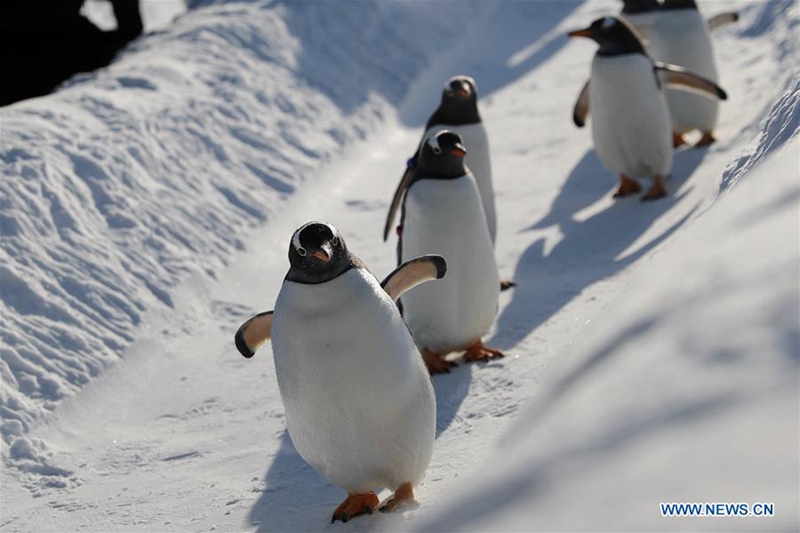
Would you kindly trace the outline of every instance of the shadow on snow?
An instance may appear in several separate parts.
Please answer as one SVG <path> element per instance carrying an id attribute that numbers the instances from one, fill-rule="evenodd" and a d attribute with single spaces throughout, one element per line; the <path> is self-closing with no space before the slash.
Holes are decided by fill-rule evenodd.
<path id="1" fill-rule="evenodd" d="M 685 195 L 674 195 L 700 164 L 705 154 L 706 149 L 688 149 L 676 154 L 672 177 L 666 182 L 671 195 L 651 203 L 641 203 L 638 196 L 619 200 L 612 206 L 583 221 L 574 220 L 575 214 L 610 193 L 608 186 L 616 179 L 609 171 L 604 169 L 593 150 L 586 153 L 573 169 L 547 215 L 527 229 L 541 229 L 557 224 L 564 237 L 549 253 L 545 254 L 545 238 L 536 240 L 525 250 L 516 267 L 513 279 L 517 282 L 511 300 L 498 317 L 495 337 L 486 343 L 510 350 L 587 288 L 597 282 L 610 277 L 632 264 L 673 234 L 695 214 L 693 209 L 658 236 L 632 253 L 620 257 L 656 221 L 682 200 Z M 608 180 L 598 179 L 597 173 L 608 174 Z"/>

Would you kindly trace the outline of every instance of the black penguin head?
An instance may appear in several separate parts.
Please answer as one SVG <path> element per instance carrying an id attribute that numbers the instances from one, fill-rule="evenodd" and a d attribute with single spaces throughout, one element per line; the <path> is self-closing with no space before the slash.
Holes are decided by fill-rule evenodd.
<path id="1" fill-rule="evenodd" d="M 587 37 L 597 42 L 601 46 L 597 53 L 602 56 L 611 56 L 640 53 L 647 56 L 645 49 L 637 32 L 624 21 L 616 17 L 609 16 L 595 20 L 589 27 L 582 30 L 577 30 L 569 33 L 569 37 Z"/>
<path id="2" fill-rule="evenodd" d="M 463 105 L 468 103 L 477 101 L 477 92 L 474 80 L 468 76 L 462 75 L 457 75 L 448 80 L 444 88 L 442 95 L 442 103 L 449 103 L 455 105 Z"/>
<path id="3" fill-rule="evenodd" d="M 658 0 L 622 0 L 624 5 L 622 12 L 624 14 L 633 14 L 649 12 L 658 10 L 662 7 Z"/>
<path id="4" fill-rule="evenodd" d="M 446 130 L 442 130 L 424 141 L 420 152 L 419 167 L 422 172 L 434 178 L 446 179 L 457 178 L 467 174 L 463 159 L 467 152 L 461 137 L 456 133 Z"/>
<path id="5" fill-rule="evenodd" d="M 427 128 L 438 125 L 463 125 L 481 122 L 477 104 L 477 89 L 474 79 L 465 75 L 457 75 L 447 81 L 443 90 L 440 105 L 428 121 Z"/>
<path id="6" fill-rule="evenodd" d="M 695 0 L 664 0 L 663 4 L 662 9 L 666 10 L 670 10 L 689 9 L 697 11 L 698 7 Z"/>
<path id="7" fill-rule="evenodd" d="M 321 222 L 309 222 L 295 231 L 292 237 L 289 249 L 290 270 L 287 275 L 286 280 L 309 284 L 321 283 L 337 277 L 351 268 L 352 264 L 345 242 L 336 228 L 329 224 Z"/>

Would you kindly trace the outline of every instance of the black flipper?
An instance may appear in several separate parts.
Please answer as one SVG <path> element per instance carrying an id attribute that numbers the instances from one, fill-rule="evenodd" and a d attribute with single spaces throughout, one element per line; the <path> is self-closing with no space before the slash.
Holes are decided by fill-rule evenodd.
<path id="1" fill-rule="evenodd" d="M 396 268 L 381 282 L 381 286 L 394 301 L 398 300 L 402 294 L 414 287 L 424 282 L 436 279 L 441 279 L 446 273 L 447 267 L 445 259 L 441 256 L 437 255 L 425 255 L 406 262 Z"/>
<path id="2" fill-rule="evenodd" d="M 240 326 L 235 335 L 235 344 L 239 352 L 246 358 L 251 358 L 260 347 L 270 339 L 273 319 L 273 311 L 268 311 L 255 315 Z"/>
<path id="3" fill-rule="evenodd" d="M 587 81 L 583 87 L 576 102 L 573 112 L 573 121 L 577 127 L 581 128 L 585 126 L 586 120 L 588 116 L 589 112 L 590 81 Z"/>
<path id="4" fill-rule="evenodd" d="M 407 190 L 410 185 L 415 173 L 419 154 L 419 149 L 413 157 L 409 159 L 407 167 L 395 192 L 391 203 L 384 229 L 383 240 L 387 240 L 398 209 Z"/>
<path id="5" fill-rule="evenodd" d="M 714 82 L 682 67 L 658 61 L 654 61 L 654 67 L 658 73 L 662 74 L 664 80 L 669 87 L 697 93 L 710 98 L 717 98 L 721 100 L 727 100 L 727 93 Z"/>
<path id="6" fill-rule="evenodd" d="M 713 31 L 713 30 L 738 21 L 739 19 L 739 14 L 736 12 L 727 12 L 718 14 L 708 20 L 709 29 Z"/>

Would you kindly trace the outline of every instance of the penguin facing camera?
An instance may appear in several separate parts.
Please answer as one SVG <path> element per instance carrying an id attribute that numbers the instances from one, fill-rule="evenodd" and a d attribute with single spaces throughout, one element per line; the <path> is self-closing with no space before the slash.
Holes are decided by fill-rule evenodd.
<path id="1" fill-rule="evenodd" d="M 489 330 L 497 313 L 500 283 L 493 247 L 482 209 L 481 199 L 473 176 L 464 163 L 467 152 L 459 135 L 443 129 L 421 144 L 416 170 L 405 175 L 395 196 L 402 205 L 401 228 L 398 245 L 398 263 L 409 257 L 436 253 L 445 257 L 448 263 L 448 274 L 445 279 L 420 291 L 411 292 L 402 297 L 403 314 L 431 373 L 447 372 L 456 364 L 444 358 L 451 352 L 465 351 L 464 361 L 485 361 L 504 356 L 499 350 L 485 347 L 481 339 Z"/>
<path id="2" fill-rule="evenodd" d="M 449 130 L 461 136 L 463 143 L 469 150 L 465 158 L 465 164 L 473 174 L 477 185 L 492 244 L 496 243 L 497 225 L 496 206 L 492 173 L 490 149 L 487 131 L 481 117 L 478 106 L 478 90 L 474 79 L 465 75 L 456 75 L 446 82 L 442 92 L 440 104 L 429 118 L 416 152 L 409 162 L 405 174 L 413 173 L 419 160 L 420 150 L 425 140 L 430 138 L 442 130 Z M 389 211 L 384 229 L 384 241 L 387 240 L 401 200 L 396 194 Z M 500 290 L 506 290 L 516 285 L 510 280 L 502 280 Z"/>
<path id="3" fill-rule="evenodd" d="M 444 258 L 434 255 L 419 257 L 400 265 L 381 284 L 358 257 L 349 251 L 340 233 L 331 224 L 311 222 L 294 231 L 289 248 L 290 267 L 277 298 L 274 310 L 255 315 L 241 326 L 235 336 L 236 347 L 243 356 L 249 358 L 271 338 L 278 386 L 285 409 L 288 431 L 299 454 L 323 476 L 349 493 L 343 503 L 333 512 L 332 521 L 349 519 L 378 509 L 386 513 L 414 502 L 413 487 L 419 483 L 430 461 L 435 434 L 436 405 L 431 381 L 416 345 L 397 308 L 395 299 L 422 282 L 444 277 L 447 267 Z M 393 489 L 394 495 L 381 505 L 375 492 L 379 488 Z"/>
<path id="4" fill-rule="evenodd" d="M 590 79 L 583 87 L 573 110 L 573 121 L 579 127 L 584 127 L 590 108 L 593 115 L 592 135 L 598 156 L 609 169 L 620 176 L 620 184 L 613 197 L 623 197 L 640 191 L 639 178 L 652 177 L 652 185 L 641 200 L 654 200 L 667 195 L 665 180 L 671 169 L 673 160 L 672 126 L 663 87 L 692 91 L 710 98 L 727 99 L 726 93 L 713 82 L 678 66 L 652 60 L 635 31 L 624 21 L 615 17 L 605 17 L 596 20 L 587 28 L 570 32 L 568 36 L 589 38 L 600 44 L 592 62 Z"/>

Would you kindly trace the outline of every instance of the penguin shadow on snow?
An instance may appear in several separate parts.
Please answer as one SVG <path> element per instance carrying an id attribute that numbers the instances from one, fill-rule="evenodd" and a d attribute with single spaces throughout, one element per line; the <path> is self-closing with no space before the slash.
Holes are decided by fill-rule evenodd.
<path id="1" fill-rule="evenodd" d="M 641 203 L 638 195 L 618 200 L 611 206 L 583 221 L 575 220 L 574 215 L 606 195 L 611 195 L 617 178 L 602 166 L 594 150 L 588 151 L 574 167 L 548 213 L 525 231 L 558 225 L 563 237 L 549 253 L 545 253 L 545 238 L 537 239 L 524 251 L 517 264 L 513 278 L 517 283 L 511 300 L 498 316 L 494 336 L 487 343 L 511 350 L 588 287 L 612 276 L 635 262 L 668 238 L 684 225 L 696 211 L 696 205 L 662 233 L 632 253 L 620 257 L 652 224 L 684 199 L 687 193 L 676 194 L 701 163 L 708 149 L 686 149 L 676 154 L 672 173 L 666 184 L 670 191 L 667 197 L 653 202 Z M 607 179 L 598 178 L 597 173 L 607 174 Z"/>
<path id="2" fill-rule="evenodd" d="M 484 14 L 480 26 L 470 33 L 470 38 L 455 48 L 437 68 L 424 74 L 414 84 L 400 107 L 400 118 L 406 126 L 414 127 L 424 125 L 431 111 L 436 108 L 442 84 L 448 77 L 462 72 L 476 79 L 479 98 L 479 103 L 493 93 L 516 81 L 537 68 L 554 56 L 569 42 L 569 38 L 562 32 L 551 33 L 559 23 L 583 4 L 577 0 L 545 0 L 536 2 L 497 2 L 492 5 L 490 12 Z"/>
<path id="3" fill-rule="evenodd" d="M 248 515 L 248 521 L 259 533 L 288 531 L 295 532 L 318 531 L 329 526 L 332 514 L 343 498 L 343 491 L 330 483 L 316 472 L 297 452 L 286 429 L 280 435 L 280 446 L 272 461 L 264 479 L 264 487 L 258 499 L 251 508 Z M 368 519 L 360 516 L 359 520 Z"/>

